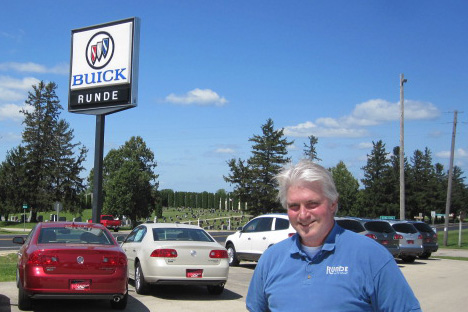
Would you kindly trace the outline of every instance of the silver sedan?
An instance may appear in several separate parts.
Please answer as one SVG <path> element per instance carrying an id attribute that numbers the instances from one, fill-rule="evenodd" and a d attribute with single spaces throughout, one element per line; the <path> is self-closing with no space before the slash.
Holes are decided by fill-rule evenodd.
<path id="1" fill-rule="evenodd" d="M 183 285 L 206 285 L 208 290 L 211 294 L 218 295 L 222 293 L 228 277 L 229 267 L 227 250 L 221 245 L 209 234 L 198 226 L 174 223 L 151 223 L 138 225 L 125 239 L 121 245 L 128 257 L 128 276 L 135 281 L 135 289 L 138 294 L 146 294 L 150 284 L 166 285 L 170 284 Z"/>

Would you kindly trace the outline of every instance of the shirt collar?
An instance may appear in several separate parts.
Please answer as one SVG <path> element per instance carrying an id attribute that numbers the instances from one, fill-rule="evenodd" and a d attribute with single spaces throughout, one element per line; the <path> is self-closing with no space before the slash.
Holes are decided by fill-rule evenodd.
<path id="1" fill-rule="evenodd" d="M 324 243 L 322 247 L 322 251 L 331 252 L 335 249 L 336 240 L 342 231 L 342 229 L 338 226 L 336 222 L 335 223 L 332 229 L 329 234 L 326 238 Z M 297 254 L 297 253 L 305 255 L 306 254 L 302 251 L 301 246 L 299 235 L 296 233 L 295 235 L 291 237 L 293 243 L 291 244 L 290 251 L 291 254 Z"/>

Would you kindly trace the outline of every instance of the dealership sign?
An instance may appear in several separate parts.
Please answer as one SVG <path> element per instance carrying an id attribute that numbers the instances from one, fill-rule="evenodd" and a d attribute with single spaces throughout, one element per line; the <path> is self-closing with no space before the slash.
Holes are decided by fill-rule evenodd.
<path id="1" fill-rule="evenodd" d="M 104 24 L 72 30 L 72 40 L 69 91 L 69 112 L 98 115 L 112 113 L 137 106 L 138 70 L 139 26 L 139 18 L 132 18 Z"/>

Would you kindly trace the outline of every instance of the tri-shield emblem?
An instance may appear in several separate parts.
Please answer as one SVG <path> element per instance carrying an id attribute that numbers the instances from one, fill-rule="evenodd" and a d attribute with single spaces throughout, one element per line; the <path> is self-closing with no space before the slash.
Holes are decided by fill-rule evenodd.
<path id="1" fill-rule="evenodd" d="M 91 61 L 93 65 L 102 58 L 106 58 L 107 55 L 109 50 L 109 38 L 103 38 L 103 40 L 98 42 L 94 45 L 91 46 Z"/>

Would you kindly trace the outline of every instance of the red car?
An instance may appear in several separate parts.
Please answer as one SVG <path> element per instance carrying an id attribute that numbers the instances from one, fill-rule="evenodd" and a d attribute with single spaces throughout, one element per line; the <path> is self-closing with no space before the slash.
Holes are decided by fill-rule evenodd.
<path id="1" fill-rule="evenodd" d="M 38 223 L 25 240 L 21 237 L 15 237 L 12 241 L 22 245 L 18 253 L 17 277 L 18 297 L 18 306 L 20 310 L 30 310 L 35 299 L 108 299 L 113 309 L 125 309 L 128 298 L 128 272 L 126 255 L 108 230 L 102 224 L 97 224 L 66 222 L 52 222 L 48 223 Z"/>

